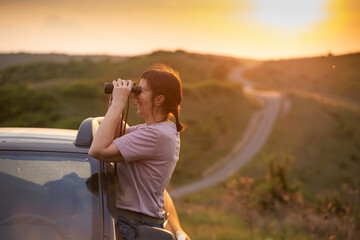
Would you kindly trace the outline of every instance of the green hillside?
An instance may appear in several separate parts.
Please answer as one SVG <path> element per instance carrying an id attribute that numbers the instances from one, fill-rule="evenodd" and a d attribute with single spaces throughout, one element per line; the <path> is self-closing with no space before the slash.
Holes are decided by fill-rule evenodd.
<path id="1" fill-rule="evenodd" d="M 261 159 L 268 158 L 273 155 L 289 154 L 294 159 L 291 175 L 302 183 L 304 194 L 313 199 L 316 194 L 334 192 L 338 191 L 344 183 L 351 184 L 355 181 L 360 181 L 360 124 L 360 70 L 358 66 L 360 62 L 360 53 L 351 55 L 320 57 L 304 59 L 295 59 L 265 62 L 245 72 L 245 76 L 255 83 L 256 87 L 281 90 L 284 95 L 283 100 L 283 108 L 269 140 L 259 156 L 249 165 L 251 169 L 245 169 L 242 173 L 258 173 L 266 170 Z M 312 95 L 300 94 L 304 92 L 313 94 Z M 347 106 L 355 106 L 353 109 Z M 345 105 L 338 104 L 345 102 Z"/>
<path id="2" fill-rule="evenodd" d="M 360 180 L 360 113 L 346 109 L 329 105 L 325 103 L 295 95 L 287 95 L 285 101 L 291 101 L 291 110 L 282 111 L 265 146 L 257 156 L 235 175 L 225 182 L 191 195 L 186 196 L 176 201 L 182 223 L 187 233 L 195 239 L 249 239 L 253 240 L 274 239 L 298 239 L 302 240 L 319 239 L 346 239 L 357 240 L 360 236 L 360 210 L 359 206 L 360 188 L 359 184 Z"/>
<path id="3" fill-rule="evenodd" d="M 29 126 L 69 128 L 76 129 L 85 117 L 105 115 L 108 98 L 103 92 L 103 83 L 119 77 L 138 81 L 141 73 L 154 63 L 165 63 L 177 70 L 183 82 L 184 99 L 180 119 L 187 127 L 182 136 L 180 159 L 172 178 L 170 188 L 199 179 L 205 169 L 226 154 L 240 137 L 254 111 L 258 110 L 256 105 L 243 94 L 241 85 L 225 80 L 232 68 L 252 66 L 243 74 L 254 83 L 256 88 L 280 90 L 283 94 L 281 110 L 270 136 L 261 152 L 240 171 L 225 182 L 195 194 L 175 200 L 183 228 L 194 239 L 358 239 L 360 235 L 359 181 L 360 163 L 360 105 L 359 90 L 360 68 L 358 68 L 360 54 L 258 62 L 255 67 L 253 61 L 220 56 L 198 54 L 181 51 L 172 52 L 158 51 L 150 54 L 118 60 L 109 58 L 95 60 L 90 58 L 72 59 L 64 61 L 37 61 L 7 67 L 1 71 L 0 86 L 1 126 Z M 140 123 L 141 119 L 136 116 L 136 107 L 131 103 L 129 119 L 130 125 Z"/>
<path id="4" fill-rule="evenodd" d="M 48 61 L 55 62 L 60 62 L 62 63 L 67 62 L 70 60 L 75 60 L 80 61 L 86 58 L 96 62 L 106 59 L 110 59 L 116 61 L 122 61 L 128 58 L 125 56 L 119 56 L 97 55 L 72 55 L 55 53 L 49 54 L 34 54 L 21 52 L 19 53 L 0 53 L 0 71 L 10 66 L 22 64 L 26 64 L 36 62 L 44 62 Z"/>
<path id="5" fill-rule="evenodd" d="M 255 83 L 257 87 L 285 90 L 294 89 L 318 93 L 330 97 L 355 103 L 360 107 L 360 53 L 338 56 L 332 56 L 294 59 L 274 61 L 266 61 L 244 72 L 244 76 L 248 78 Z"/>
<path id="6" fill-rule="evenodd" d="M 360 188 L 360 110 L 347 106 L 359 106 L 359 83 L 360 77 L 359 54 L 352 55 L 323 57 L 263 62 L 245 71 L 244 75 L 253 82 L 256 88 L 278 90 L 283 93 L 282 108 L 269 139 L 259 154 L 234 176 L 224 183 L 178 200 L 177 205 L 188 233 L 196 239 L 347 239 L 360 239 L 360 210 L 359 206 Z M 347 104 L 335 104 L 343 101 Z"/>
<path id="7" fill-rule="evenodd" d="M 92 116 L 102 116 L 106 113 L 108 98 L 103 92 L 104 82 L 110 82 L 118 77 L 138 81 L 141 74 L 148 67 L 156 63 L 165 63 L 178 71 L 183 82 L 184 99 L 180 119 L 187 127 L 182 136 L 181 158 L 172 179 L 172 185 L 177 185 L 200 178 L 203 170 L 226 153 L 240 136 L 252 113 L 256 108 L 248 99 L 243 96 L 241 85 L 227 82 L 226 78 L 231 68 L 243 65 L 246 61 L 228 57 L 196 54 L 179 51 L 174 52 L 158 51 L 147 55 L 132 57 L 118 61 L 107 58 L 96 61 L 89 58 L 73 59 L 66 61 L 38 61 L 37 57 L 34 62 L 9 66 L 1 71 L 0 86 L 0 126 L 7 126 L 48 127 L 77 129 L 83 119 Z M 142 123 L 142 118 L 137 117 L 135 105 L 131 103 L 128 121 L 130 125 Z"/>

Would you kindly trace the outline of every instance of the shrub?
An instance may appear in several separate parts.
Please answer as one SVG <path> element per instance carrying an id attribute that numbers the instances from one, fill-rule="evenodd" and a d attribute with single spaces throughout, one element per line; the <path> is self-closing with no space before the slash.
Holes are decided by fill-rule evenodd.
<path id="1" fill-rule="evenodd" d="M 6 86 L 0 88 L 0 104 L 2 108 L 0 112 L 0 124 L 3 126 L 43 126 L 48 125 L 48 123 L 55 120 L 59 117 L 59 113 L 57 109 L 57 104 L 55 98 L 48 93 L 43 91 L 39 91 L 30 89 L 24 86 Z"/>
<path id="2" fill-rule="evenodd" d="M 279 157 L 277 156 L 270 156 L 267 160 L 268 169 L 268 173 L 267 180 L 263 184 L 263 190 L 266 190 L 261 193 L 260 204 L 264 209 L 271 209 L 278 203 L 285 204 L 289 203 L 292 204 L 296 204 L 301 203 L 302 197 L 300 193 L 300 189 L 299 185 L 291 184 L 288 177 L 289 174 L 290 164 L 294 159 L 289 155 L 285 154 Z"/>
<path id="3" fill-rule="evenodd" d="M 73 82 L 61 88 L 60 92 L 66 97 L 80 97 L 91 98 L 99 96 L 101 87 L 94 83 L 77 82 Z"/>
<path id="4" fill-rule="evenodd" d="M 47 62 L 33 62 L 28 64 L 11 66 L 1 71 L 1 75 L 0 84 L 22 84 L 32 82 L 39 82 L 48 80 L 52 79 L 65 78 L 94 78 L 98 76 L 98 65 L 88 59 L 84 59 L 83 61 L 78 61 L 72 60 L 65 63 Z"/>

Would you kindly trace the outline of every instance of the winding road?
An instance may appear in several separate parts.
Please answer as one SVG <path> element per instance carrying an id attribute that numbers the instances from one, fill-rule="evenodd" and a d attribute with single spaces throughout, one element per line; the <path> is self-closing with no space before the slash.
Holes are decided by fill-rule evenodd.
<path id="1" fill-rule="evenodd" d="M 271 91 L 264 91 L 254 90 L 251 83 L 242 77 L 243 68 L 236 68 L 231 73 L 228 78 L 232 81 L 242 82 L 244 89 L 244 93 L 249 95 L 258 99 L 261 105 L 261 109 L 254 113 L 244 133 L 242 138 L 233 148 L 229 153 L 216 164 L 209 169 L 210 174 L 207 176 L 195 182 L 174 189 L 170 192 L 171 198 L 175 198 L 201 190 L 214 185 L 226 179 L 236 172 L 256 155 L 264 145 L 270 134 L 280 109 L 281 95 L 279 92 Z"/>

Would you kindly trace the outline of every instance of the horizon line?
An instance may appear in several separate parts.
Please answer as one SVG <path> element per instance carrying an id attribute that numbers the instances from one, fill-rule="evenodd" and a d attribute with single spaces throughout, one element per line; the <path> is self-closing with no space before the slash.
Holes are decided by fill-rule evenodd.
<path id="1" fill-rule="evenodd" d="M 360 50 L 348 51 L 343 52 L 339 53 L 334 53 L 333 51 L 329 51 L 323 54 L 305 55 L 296 55 L 284 57 L 277 57 L 261 58 L 241 56 L 236 56 L 228 54 L 212 52 L 192 51 L 180 48 L 176 49 L 159 49 L 153 49 L 155 50 L 140 53 L 128 54 L 97 52 L 81 53 L 61 51 L 34 51 L 24 50 L 4 51 L 0 51 L 0 54 L 6 55 L 17 54 L 22 54 L 45 55 L 51 55 L 49 54 L 57 55 L 80 56 L 98 56 L 121 57 L 125 58 L 134 57 L 148 55 L 158 52 L 169 52 L 174 53 L 182 51 L 186 53 L 196 54 L 203 55 L 211 55 L 223 57 L 230 57 L 238 59 L 250 60 L 257 61 L 272 61 L 285 60 L 298 59 L 311 58 L 333 56 L 339 56 L 350 55 L 360 53 Z"/>

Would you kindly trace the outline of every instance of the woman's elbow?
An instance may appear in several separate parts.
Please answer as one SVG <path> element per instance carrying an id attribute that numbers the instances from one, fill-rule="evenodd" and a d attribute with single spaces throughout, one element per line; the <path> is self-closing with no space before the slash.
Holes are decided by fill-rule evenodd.
<path id="1" fill-rule="evenodd" d="M 109 146 L 109 147 L 104 149 L 100 148 L 98 148 L 90 147 L 88 154 L 92 157 L 100 161 L 107 162 L 116 162 L 123 161 L 123 157 L 122 156 L 117 148 L 113 146 Z"/>
<path id="2" fill-rule="evenodd" d="M 99 159 L 101 157 L 101 153 L 97 150 L 91 147 L 89 150 L 88 155 L 96 159 Z"/>
<path id="3" fill-rule="evenodd" d="M 88 154 L 90 156 L 100 161 L 105 162 L 111 162 L 111 158 L 110 160 L 106 153 L 106 152 L 103 151 L 90 148 Z"/>

